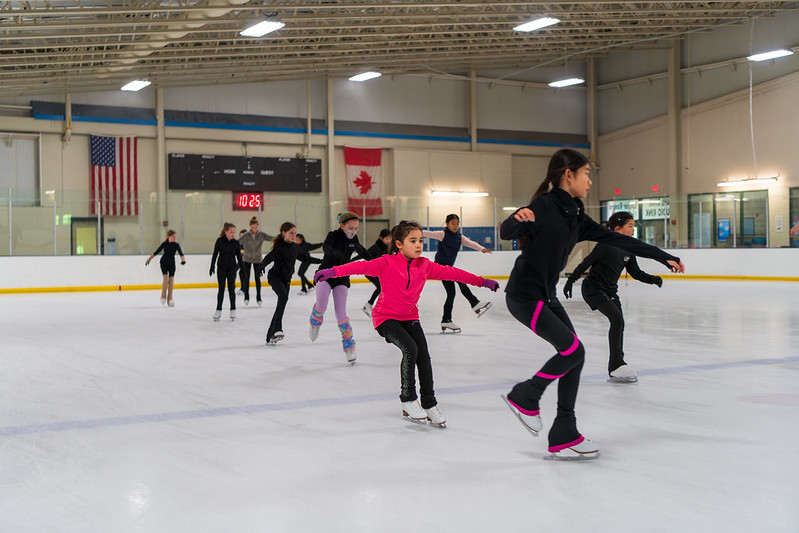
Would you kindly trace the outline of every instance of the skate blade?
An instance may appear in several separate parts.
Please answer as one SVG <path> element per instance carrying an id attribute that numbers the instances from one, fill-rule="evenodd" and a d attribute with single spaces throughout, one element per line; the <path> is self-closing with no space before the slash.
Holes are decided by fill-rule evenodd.
<path id="1" fill-rule="evenodd" d="M 426 423 L 434 427 L 442 429 L 446 429 L 447 427 L 446 422 L 439 424 L 434 423 L 428 418 Z"/>
<path id="2" fill-rule="evenodd" d="M 506 395 L 502 394 L 501 397 L 506 404 L 513 413 L 514 415 L 519 421 L 523 426 L 532 436 L 537 437 L 539 436 L 539 432 L 529 427 L 524 421 L 521 417 L 521 415 L 517 409 L 511 404 Z"/>
<path id="3" fill-rule="evenodd" d="M 638 378 L 637 377 L 631 378 L 627 378 L 609 377 L 607 381 L 607 382 L 612 383 L 634 383 L 638 382 Z"/>
<path id="4" fill-rule="evenodd" d="M 408 412 L 403 411 L 403 419 L 404 419 L 410 422 L 421 425 L 427 425 L 427 418 L 419 419 L 412 418 L 406 413 Z"/>
<path id="5" fill-rule="evenodd" d="M 460 328 L 456 329 L 442 328 L 442 334 L 446 334 L 449 332 L 453 334 L 461 333 L 461 329 Z"/>
<path id="6" fill-rule="evenodd" d="M 564 450 L 563 451 L 549 454 L 543 458 L 544 460 L 559 461 L 582 461 L 598 459 L 600 455 L 599 451 L 587 453 L 581 453 L 570 450 L 568 454 L 563 454 Z"/>
<path id="7" fill-rule="evenodd" d="M 493 305 L 489 302 L 486 306 L 474 312 L 477 314 L 477 318 L 479 318 L 489 310 L 492 306 Z"/>

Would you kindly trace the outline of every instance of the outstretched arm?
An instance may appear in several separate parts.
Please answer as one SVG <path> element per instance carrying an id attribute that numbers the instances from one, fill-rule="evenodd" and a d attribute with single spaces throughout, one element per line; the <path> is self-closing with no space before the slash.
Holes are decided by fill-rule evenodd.
<path id="1" fill-rule="evenodd" d="M 424 237 L 440 241 L 444 240 L 445 232 L 442 230 L 433 231 L 427 230 L 422 230 Z"/>
<path id="2" fill-rule="evenodd" d="M 580 234 L 580 240 L 590 240 L 606 243 L 638 256 L 653 259 L 663 264 L 675 272 L 683 273 L 685 268 L 680 259 L 656 247 L 643 242 L 635 238 L 620 234 L 598 224 L 587 216 L 583 218 Z"/>
<path id="3" fill-rule="evenodd" d="M 626 266 L 626 269 L 630 276 L 639 281 L 645 283 L 658 285 L 659 287 L 662 286 L 662 277 L 651 275 L 641 270 L 634 256 L 631 256 Z"/>
<path id="4" fill-rule="evenodd" d="M 464 235 L 461 235 L 461 241 L 462 245 L 475 250 L 479 251 L 483 253 L 493 253 L 493 251 L 489 249 L 470 239 Z"/>

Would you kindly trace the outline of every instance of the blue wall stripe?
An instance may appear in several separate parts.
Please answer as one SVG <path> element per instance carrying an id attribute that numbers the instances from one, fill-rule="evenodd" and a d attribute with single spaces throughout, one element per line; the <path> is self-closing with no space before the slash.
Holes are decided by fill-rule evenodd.
<path id="1" fill-rule="evenodd" d="M 160 413 L 47 423 L 0 427 L 0 436 L 35 434 L 82 429 L 87 429 L 186 420 L 268 412 L 289 411 L 300 409 L 329 407 L 338 405 L 357 404 L 396 400 L 396 392 L 273 403 Z M 790 357 L 762 359 L 672 367 L 637 371 L 640 376 L 678 374 L 782 364 L 786 363 L 799 362 L 799 355 Z M 465 394 L 489 391 L 506 390 L 515 383 L 506 382 L 443 388 L 438 390 L 438 394 Z M 583 382 L 598 382 L 608 380 L 605 373 L 581 377 Z"/>

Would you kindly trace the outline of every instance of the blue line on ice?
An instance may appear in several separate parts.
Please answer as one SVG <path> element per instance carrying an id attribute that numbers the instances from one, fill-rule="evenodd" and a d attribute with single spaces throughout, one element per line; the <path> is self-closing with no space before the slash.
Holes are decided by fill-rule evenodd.
<path id="1" fill-rule="evenodd" d="M 330 398 L 241 406 L 137 415 L 25 425 L 0 427 L 0 436 L 33 434 L 82 429 L 100 428 L 147 423 L 184 420 L 277 411 L 286 411 L 300 409 L 393 400 L 396 399 L 396 392 L 387 393 Z M 781 364 L 799 361 L 799 356 L 788 357 L 671 367 L 638 371 L 639 376 L 675 374 Z M 509 382 L 444 388 L 437 391 L 440 395 L 461 394 L 497 390 L 504 390 L 514 384 Z M 583 382 L 598 382 L 607 380 L 605 373 L 581 377 Z"/>

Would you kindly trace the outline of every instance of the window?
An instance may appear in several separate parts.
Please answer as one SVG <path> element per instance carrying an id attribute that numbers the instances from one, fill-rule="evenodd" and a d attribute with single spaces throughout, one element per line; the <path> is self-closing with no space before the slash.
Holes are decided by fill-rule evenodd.
<path id="1" fill-rule="evenodd" d="M 789 209 L 790 223 L 789 227 L 791 228 L 799 224 L 799 187 L 790 188 L 789 195 Z M 790 238 L 790 247 L 799 247 L 799 233 L 795 236 Z"/>
<path id="2" fill-rule="evenodd" d="M 23 206 L 40 206 L 39 136 L 10 133 L 0 133 L 0 188 L 6 191 L 11 190 L 11 198 L 14 205 Z"/>
<path id="3" fill-rule="evenodd" d="M 688 224 L 690 245 L 695 248 L 718 247 L 768 247 L 768 192 L 764 190 L 758 191 L 730 192 L 688 195 Z"/>

